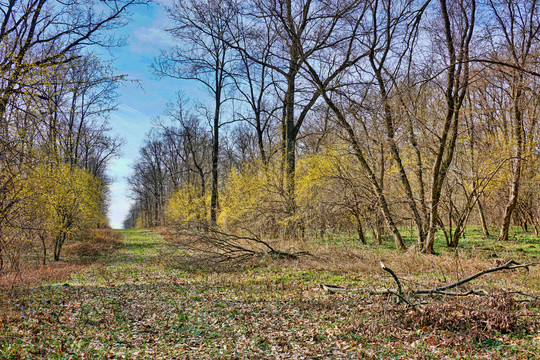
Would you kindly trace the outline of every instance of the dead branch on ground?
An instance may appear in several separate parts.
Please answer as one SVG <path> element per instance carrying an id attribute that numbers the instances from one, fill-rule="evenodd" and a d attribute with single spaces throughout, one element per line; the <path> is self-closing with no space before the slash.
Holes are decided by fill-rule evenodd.
<path id="1" fill-rule="evenodd" d="M 267 241 L 252 233 L 248 235 L 239 235 L 225 232 L 213 227 L 207 227 L 199 230 L 189 229 L 178 229 L 174 235 L 175 242 L 187 250 L 197 255 L 208 262 L 219 263 L 238 263 L 254 257 L 270 256 L 279 258 L 296 260 L 300 256 L 306 253 L 298 252 L 293 253 L 277 249 Z M 181 239 L 181 241 L 175 241 Z"/>
<path id="2" fill-rule="evenodd" d="M 413 290 L 411 294 L 442 294 L 447 290 L 452 289 L 465 284 L 477 278 L 486 274 L 503 270 L 510 270 L 520 268 L 527 268 L 531 266 L 538 265 L 536 264 L 520 264 L 513 260 L 510 260 L 503 264 L 503 265 L 481 271 L 471 276 L 456 282 L 443 286 L 438 287 L 433 289 L 425 289 Z"/>
<path id="3" fill-rule="evenodd" d="M 384 271 L 389 272 L 394 279 L 397 285 L 398 289 L 398 291 L 397 291 L 400 296 L 403 294 L 401 284 L 398 277 L 397 276 L 393 270 L 385 266 L 385 264 L 381 261 L 380 260 L 380 265 L 381 267 Z"/>
<path id="4" fill-rule="evenodd" d="M 485 289 L 479 289 L 469 290 L 465 292 L 454 292 L 446 291 L 459 287 L 476 279 L 484 275 L 495 272 L 505 270 L 513 270 L 521 268 L 529 269 L 529 267 L 540 265 L 540 263 L 536 263 L 520 264 L 514 260 L 510 260 L 499 266 L 480 271 L 464 279 L 442 286 L 431 289 L 412 289 L 407 292 L 407 296 L 405 295 L 399 278 L 391 268 L 387 267 L 381 260 L 380 264 L 382 269 L 390 274 L 396 283 L 397 290 L 391 289 L 377 290 L 379 291 L 372 290 L 370 293 L 382 295 L 396 295 L 400 301 L 404 301 L 410 306 L 415 306 L 406 298 L 417 295 L 434 295 L 457 296 L 466 296 L 473 295 L 484 296 L 489 294 Z M 341 292 L 357 292 L 361 289 L 349 289 L 341 287 L 337 287 L 332 285 L 324 285 L 320 286 L 327 292 L 334 293 L 339 291 L 332 291 L 330 289 L 339 288 Z M 535 299 L 539 299 L 538 296 L 527 294 L 520 291 L 502 292 L 508 295 L 516 294 Z"/>

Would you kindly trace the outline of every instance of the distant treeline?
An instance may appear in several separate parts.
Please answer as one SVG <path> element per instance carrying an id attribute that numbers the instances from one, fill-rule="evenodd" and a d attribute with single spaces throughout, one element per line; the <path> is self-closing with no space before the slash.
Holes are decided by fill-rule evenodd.
<path id="1" fill-rule="evenodd" d="M 429 254 L 434 251 L 435 234 L 443 232 L 448 246 L 457 246 L 467 224 L 481 225 L 487 237 L 489 225 L 497 225 L 500 241 L 508 239 L 511 223 L 539 232 L 540 223 L 540 155 L 539 96 L 540 13 L 537 1 L 487 1 L 465 0 L 415 1 L 207 0 L 175 0 L 168 9 L 174 46 L 162 52 L 154 64 L 155 75 L 196 81 L 209 96 L 196 102 L 181 95 L 171 103 L 143 146 L 130 183 L 136 199 L 124 226 L 218 226 L 228 231 L 249 231 L 267 237 L 305 236 L 333 231 L 354 231 L 363 243 L 369 230 L 377 240 L 389 235 L 399 249 L 405 248 L 401 226 L 413 226 L 419 247 Z"/>

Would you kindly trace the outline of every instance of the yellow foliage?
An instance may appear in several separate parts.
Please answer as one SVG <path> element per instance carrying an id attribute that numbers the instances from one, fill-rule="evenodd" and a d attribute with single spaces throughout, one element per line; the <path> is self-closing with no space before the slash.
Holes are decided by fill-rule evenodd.
<path id="1" fill-rule="evenodd" d="M 336 150 L 328 150 L 324 152 L 297 159 L 296 168 L 296 187 L 295 191 L 296 211 L 293 217 L 286 213 L 286 200 L 281 183 L 282 179 L 275 169 L 279 169 L 279 164 L 270 164 L 265 167 L 260 162 L 246 163 L 239 169 L 232 169 L 224 185 L 221 197 L 221 211 L 218 218 L 218 225 L 231 230 L 237 230 L 241 228 L 248 228 L 252 231 L 260 231 L 273 234 L 282 229 L 292 222 L 307 225 L 333 215 L 338 211 L 335 200 L 327 198 L 333 195 L 328 190 L 331 185 L 336 172 L 336 160 L 339 156 L 343 162 L 342 155 Z"/>
<path id="2" fill-rule="evenodd" d="M 321 190 L 328 181 L 328 177 L 335 173 L 334 159 L 336 155 L 331 151 L 321 154 L 315 154 L 305 158 L 299 159 L 297 169 L 297 174 L 296 178 L 297 182 L 296 188 L 297 192 L 296 194 L 297 204 L 300 207 L 309 207 L 311 203 L 318 202 L 318 198 L 321 194 Z"/>
<path id="3" fill-rule="evenodd" d="M 90 227 L 96 223 L 105 220 L 100 208 L 103 199 L 101 191 L 102 185 L 100 181 L 84 169 L 64 164 L 43 164 L 36 167 L 28 176 L 24 190 L 27 196 L 32 202 L 34 216 L 41 219 L 43 227 L 49 231 L 56 234 L 62 233 L 70 235 L 73 231 Z"/>
<path id="4" fill-rule="evenodd" d="M 142 216 L 138 216 L 136 220 L 136 223 L 135 228 L 145 228 L 144 223 L 145 225 L 144 220 Z"/>
<path id="5" fill-rule="evenodd" d="M 208 220 L 210 200 L 210 195 L 207 191 L 203 196 L 200 191 L 201 190 L 190 184 L 180 189 L 172 195 L 166 208 L 165 213 L 168 221 L 172 223 L 196 221 L 204 221 Z"/>
<path id="6" fill-rule="evenodd" d="M 240 223 L 253 220 L 266 212 L 269 204 L 274 203 L 273 198 L 275 197 L 272 193 L 269 181 L 271 177 L 268 171 L 259 162 L 251 164 L 245 164 L 241 170 L 232 169 L 225 183 L 221 199 L 220 213 L 218 218 L 218 222 L 221 226 L 230 227 Z"/>

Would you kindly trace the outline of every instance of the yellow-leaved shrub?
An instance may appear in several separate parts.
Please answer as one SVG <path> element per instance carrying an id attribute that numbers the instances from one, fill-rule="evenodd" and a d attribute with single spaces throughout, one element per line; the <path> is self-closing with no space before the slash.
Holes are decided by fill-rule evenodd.
<path id="1" fill-rule="evenodd" d="M 28 216 L 34 218 L 47 237 L 53 242 L 55 260 L 59 260 L 61 250 L 64 243 L 68 240 L 105 221 L 101 208 L 103 201 L 102 189 L 103 185 L 101 181 L 85 170 L 78 167 L 65 164 L 49 164 L 44 163 L 36 166 L 28 175 L 24 186 L 25 197 L 31 200 L 31 209 L 27 211 Z"/>
<path id="2" fill-rule="evenodd" d="M 235 231 L 244 228 L 256 232 L 268 232 L 275 234 L 284 209 L 284 203 L 279 194 L 279 180 L 273 171 L 271 165 L 265 166 L 259 161 L 251 163 L 246 163 L 238 170 L 233 168 L 225 181 L 220 202 L 220 213 L 218 219 L 218 224 L 226 229 Z"/>
<path id="3" fill-rule="evenodd" d="M 330 149 L 325 149 L 323 152 L 302 158 L 298 160 L 296 180 L 297 178 L 296 190 L 297 214 L 304 228 L 314 230 L 324 230 L 328 228 L 332 228 L 337 229 L 339 226 L 338 222 L 350 222 L 350 215 L 346 213 L 344 206 L 345 201 L 341 198 L 345 195 L 340 189 L 341 187 L 335 175 L 339 175 L 337 166 L 354 166 L 351 164 L 347 164 L 346 158 L 338 155 L 338 150 Z"/>
<path id="4" fill-rule="evenodd" d="M 207 221 L 209 216 L 210 194 L 206 191 L 203 195 L 200 189 L 190 184 L 188 184 L 175 192 L 170 198 L 165 211 L 165 215 L 169 223 L 175 224 L 195 222 L 199 223 Z"/>

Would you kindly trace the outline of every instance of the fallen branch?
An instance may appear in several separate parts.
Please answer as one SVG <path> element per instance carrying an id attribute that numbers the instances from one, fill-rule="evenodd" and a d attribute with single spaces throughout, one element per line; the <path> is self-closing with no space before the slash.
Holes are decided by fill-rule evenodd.
<path id="1" fill-rule="evenodd" d="M 391 275 L 394 279 L 397 284 L 398 288 L 398 293 L 401 298 L 402 296 L 402 289 L 401 284 L 398 277 L 397 276 L 394 272 L 394 271 L 387 267 L 385 265 L 382 261 L 380 261 L 380 265 L 383 270 L 390 273 Z"/>
<path id="2" fill-rule="evenodd" d="M 521 264 L 520 264 L 513 260 L 510 260 L 504 264 L 500 266 L 484 270 L 477 273 L 469 277 L 453 283 L 448 285 L 438 287 L 434 289 L 425 289 L 415 290 L 411 292 L 414 294 L 439 294 L 447 290 L 460 286 L 469 282 L 481 276 L 486 274 L 503 270 L 510 270 L 515 269 L 521 267 L 525 267 Z"/>
<path id="3" fill-rule="evenodd" d="M 509 269 L 526 268 L 528 272 L 529 271 L 529 267 L 534 266 L 536 266 L 540 264 L 540 263 L 530 263 L 526 264 L 520 264 L 513 266 L 509 267 Z"/>
<path id="4" fill-rule="evenodd" d="M 254 257 L 270 256 L 280 258 L 296 260 L 299 256 L 307 254 L 304 252 L 291 253 L 274 248 L 269 242 L 262 239 L 258 236 L 254 234 L 243 236 L 225 232 L 213 227 L 206 226 L 196 227 L 194 231 L 192 228 L 181 228 L 177 229 L 173 236 L 175 243 L 205 260 L 212 263 L 238 263 Z"/>
<path id="5" fill-rule="evenodd" d="M 511 292 L 507 292 L 507 294 L 513 294 L 522 295 L 522 296 L 531 298 L 537 301 L 540 301 L 540 297 L 530 294 L 525 293 L 521 291 L 509 291 Z M 524 301 L 528 301 L 530 300 L 526 300 Z"/>
<path id="6" fill-rule="evenodd" d="M 453 292 L 441 291 L 435 292 L 439 295 L 454 296 L 462 296 L 477 295 L 484 296 L 489 295 L 487 291 L 483 289 L 477 289 L 473 290 L 470 290 L 466 292 Z"/>
<path id="7" fill-rule="evenodd" d="M 349 289 L 344 287 L 333 285 L 323 285 L 325 284 L 321 285 L 321 288 L 327 292 L 332 294 L 335 293 L 343 293 L 353 291 L 353 289 Z"/>
<path id="8" fill-rule="evenodd" d="M 476 295 L 485 296 L 489 294 L 485 289 L 477 289 L 464 292 L 454 292 L 446 291 L 465 284 L 477 278 L 486 274 L 504 270 L 512 270 L 520 268 L 526 268 L 527 270 L 532 266 L 540 265 L 539 263 L 520 264 L 513 260 L 510 260 L 502 265 L 481 271 L 473 275 L 459 281 L 446 285 L 437 287 L 433 289 L 416 289 L 409 292 L 410 295 L 434 295 L 432 294 L 451 296 L 463 296 Z M 359 292 L 367 292 L 379 295 L 394 295 L 405 302 L 410 306 L 415 307 L 404 295 L 400 280 L 393 270 L 388 267 L 380 260 L 380 267 L 392 276 L 397 285 L 397 290 L 387 289 L 381 290 L 355 289 L 351 289 L 333 285 L 321 285 L 321 288 L 330 293 Z M 540 297 L 516 291 L 511 291 L 504 294 L 517 294 L 539 300 Z"/>
<path id="9" fill-rule="evenodd" d="M 412 303 L 404 296 L 398 292 L 397 292 L 393 290 L 387 289 L 388 293 L 391 294 L 396 295 L 394 296 L 398 297 L 398 303 L 401 301 L 405 302 L 407 305 L 415 310 L 417 310 L 416 307 L 416 305 Z"/>

